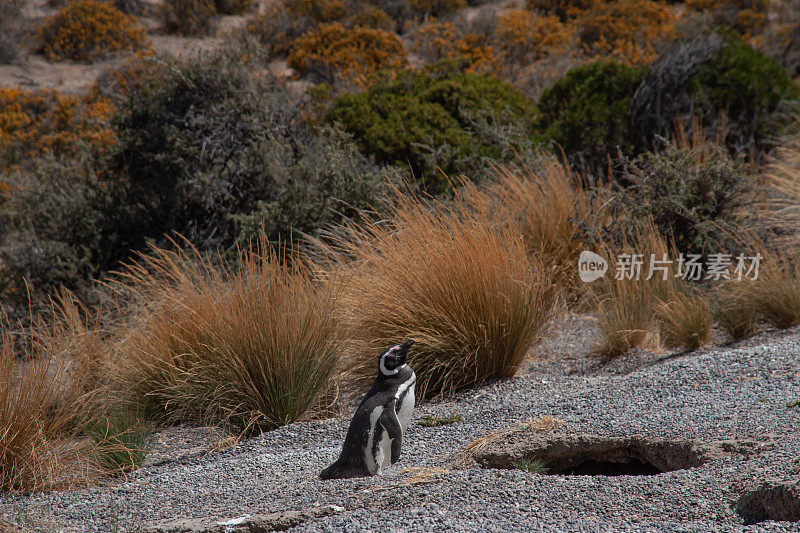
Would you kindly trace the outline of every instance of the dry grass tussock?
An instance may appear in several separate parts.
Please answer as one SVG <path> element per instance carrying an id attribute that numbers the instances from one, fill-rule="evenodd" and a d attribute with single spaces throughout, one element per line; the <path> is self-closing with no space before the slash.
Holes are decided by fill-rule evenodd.
<path id="1" fill-rule="evenodd" d="M 764 222 L 775 234 L 774 243 L 783 250 L 800 249 L 800 134 L 786 139 L 776 151 L 771 163 L 767 166 L 763 177 L 766 185 L 763 189 L 767 192 L 768 197 L 763 199 L 759 205 L 760 217 Z"/>
<path id="2" fill-rule="evenodd" d="M 103 474 L 95 459 L 100 451 L 96 443 L 81 436 L 91 420 L 92 409 L 97 407 L 99 365 L 105 352 L 101 341 L 92 330 L 81 309 L 67 293 L 53 302 L 52 317 L 35 321 L 27 333 L 31 341 L 15 344 L 8 322 L 0 323 L 0 492 L 64 489 L 87 483 Z"/>
<path id="3" fill-rule="evenodd" d="M 605 277 L 592 283 L 590 287 L 596 305 L 602 340 L 596 351 L 603 359 L 610 359 L 636 347 L 659 351 L 663 344 L 672 347 L 694 348 L 707 344 L 710 340 L 711 319 L 709 302 L 704 295 L 690 291 L 676 277 L 676 254 L 652 225 L 647 225 L 620 245 L 604 244 L 602 253 L 609 261 L 609 270 Z M 621 254 L 643 254 L 643 264 L 639 275 L 617 275 L 620 267 L 617 261 Z M 669 263 L 657 264 L 666 268 L 666 275 L 656 268 L 650 276 L 651 258 Z"/>
<path id="4" fill-rule="evenodd" d="M 426 397 L 493 379 L 513 376 L 531 349 L 540 339 L 553 314 L 556 297 L 552 270 L 536 258 L 528 259 L 521 230 L 513 221 L 500 225 L 489 224 L 484 218 L 457 208 L 430 205 L 401 193 L 387 221 L 351 225 L 340 235 L 334 250 L 329 249 L 327 267 L 348 281 L 339 301 L 345 321 L 349 322 L 356 340 L 348 361 L 349 371 L 360 385 L 374 377 L 377 357 L 386 347 L 408 338 L 417 340 L 409 360 L 418 376 L 417 394 Z"/>
<path id="5" fill-rule="evenodd" d="M 596 215 L 589 196 L 580 183 L 580 178 L 573 174 L 567 163 L 561 162 L 552 156 L 541 154 L 534 163 L 524 168 L 497 167 L 495 180 L 481 187 L 466 181 L 462 187 L 462 202 L 479 216 L 496 224 L 510 223 L 515 225 L 522 236 L 526 251 L 532 257 L 539 257 L 544 264 L 554 267 L 553 278 L 564 291 L 574 295 L 579 284 L 576 267 L 578 255 L 583 248 L 580 238 L 581 226 L 595 224 Z"/>
<path id="6" fill-rule="evenodd" d="M 788 249 L 769 247 L 757 236 L 751 232 L 745 232 L 740 238 L 742 248 L 748 251 L 747 255 L 753 256 L 757 254 L 761 255 L 757 280 L 745 276 L 742 280 L 732 279 L 721 286 L 717 293 L 717 321 L 724 330 L 736 340 L 754 334 L 758 329 L 759 320 L 763 320 L 779 329 L 789 328 L 800 324 L 800 249 L 794 247 Z"/>
<path id="7" fill-rule="evenodd" d="M 289 253 L 268 247 L 263 241 L 253 249 L 240 252 L 235 267 L 224 262 L 217 267 L 193 250 L 186 252 L 155 248 L 122 271 L 113 287 L 139 310 L 118 344 L 110 376 L 117 390 L 152 419 L 170 422 L 196 420 L 232 425 L 245 432 L 255 429 L 268 429 L 320 414 L 330 403 L 341 356 L 344 332 L 334 313 L 334 285 L 316 283 L 304 263 Z"/>

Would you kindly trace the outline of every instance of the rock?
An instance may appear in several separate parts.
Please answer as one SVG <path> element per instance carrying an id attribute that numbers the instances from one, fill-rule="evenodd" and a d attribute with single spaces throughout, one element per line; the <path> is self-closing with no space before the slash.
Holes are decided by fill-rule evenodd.
<path id="1" fill-rule="evenodd" d="M 298 511 L 288 511 L 265 514 L 246 514 L 239 517 L 224 520 L 207 518 L 186 519 L 159 522 L 151 525 L 146 529 L 150 533 L 260 533 L 272 531 L 284 531 L 297 526 L 308 520 L 343 512 L 345 508 L 335 505 L 327 505 Z"/>

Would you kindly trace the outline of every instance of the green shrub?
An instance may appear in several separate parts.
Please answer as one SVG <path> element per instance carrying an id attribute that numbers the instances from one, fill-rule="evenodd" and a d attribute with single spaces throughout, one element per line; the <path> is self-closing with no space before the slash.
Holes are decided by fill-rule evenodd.
<path id="1" fill-rule="evenodd" d="M 800 91 L 786 71 L 776 62 L 768 58 L 761 52 L 738 40 L 729 42 L 700 67 L 690 82 L 689 88 L 695 107 L 702 115 L 704 124 L 713 125 L 719 118 L 719 112 L 725 113 L 728 129 L 726 143 L 736 151 L 763 150 L 769 146 L 769 140 L 779 133 L 791 120 L 791 108 L 800 96 Z"/>
<path id="2" fill-rule="evenodd" d="M 204 36 L 214 32 L 215 24 L 213 18 L 216 13 L 216 8 L 213 0 L 166 0 L 163 4 L 161 10 L 162 26 L 167 33 L 191 36 Z"/>
<path id="3" fill-rule="evenodd" d="M 591 171 L 601 171 L 607 168 L 609 157 L 616 158 L 618 149 L 625 154 L 632 152 L 631 137 L 628 110 L 633 95 L 646 70 L 629 67 L 612 61 L 600 61 L 572 69 L 551 88 L 544 92 L 539 103 L 541 117 L 540 126 L 545 138 L 558 144 L 566 153 L 572 164 Z"/>
<path id="4" fill-rule="evenodd" d="M 618 222 L 627 228 L 651 219 L 663 237 L 673 240 L 679 252 L 705 254 L 718 252 L 729 240 L 728 235 L 742 219 L 739 210 L 746 202 L 750 186 L 746 167 L 741 158 L 733 159 L 724 147 L 707 145 L 691 148 L 681 148 L 669 143 L 661 152 L 646 153 L 627 163 L 631 173 L 627 178 L 628 187 L 615 198 L 613 207 L 619 214 Z"/>
<path id="5" fill-rule="evenodd" d="M 701 35 L 667 53 L 656 62 L 637 90 L 631 106 L 631 117 L 635 128 L 637 145 L 641 150 L 652 149 L 653 141 L 659 136 L 669 136 L 680 125 L 689 126 L 697 117 L 707 136 L 723 138 L 733 153 L 761 153 L 769 149 L 774 138 L 790 123 L 800 92 L 788 73 L 776 62 L 751 47 L 729 32 L 722 36 L 718 34 Z"/>
<path id="6" fill-rule="evenodd" d="M 496 139 L 490 138 L 481 127 L 488 120 L 504 125 L 514 125 L 528 135 L 532 130 L 535 108 L 525 96 L 500 80 L 489 77 L 460 73 L 439 77 L 426 74 L 408 74 L 396 81 L 386 83 L 361 94 L 344 94 L 336 98 L 326 120 L 341 124 L 344 129 L 353 134 L 363 152 L 374 156 L 379 163 L 408 165 L 418 180 L 423 183 L 428 191 L 436 193 L 446 190 L 448 185 L 443 173 L 455 175 L 461 173 L 474 174 L 487 157 L 500 157 L 504 153 Z"/>

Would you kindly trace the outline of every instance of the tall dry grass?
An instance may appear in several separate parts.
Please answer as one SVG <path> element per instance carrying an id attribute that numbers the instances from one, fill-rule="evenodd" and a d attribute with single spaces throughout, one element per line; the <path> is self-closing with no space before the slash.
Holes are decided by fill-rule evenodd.
<path id="1" fill-rule="evenodd" d="M 668 300 L 660 302 L 655 308 L 656 318 L 659 322 L 661 339 L 665 346 L 673 348 L 680 348 L 691 350 L 707 345 L 711 340 L 713 321 L 710 302 L 707 296 L 698 291 L 686 291 L 676 290 Z"/>
<path id="2" fill-rule="evenodd" d="M 138 308 L 136 317 L 122 336 L 110 374 L 117 390 L 150 418 L 170 422 L 189 420 L 230 424 L 244 431 L 273 428 L 321 413 L 330 401 L 342 354 L 344 331 L 334 314 L 334 285 L 316 283 L 304 263 L 263 243 L 239 254 L 235 267 L 224 263 L 217 267 L 193 250 L 184 252 L 155 248 L 120 273 L 114 289 Z"/>
<path id="3" fill-rule="evenodd" d="M 541 154 L 531 165 L 523 168 L 496 167 L 494 180 L 480 186 L 468 181 L 463 184 L 460 199 L 467 209 L 474 211 L 481 217 L 499 224 L 511 221 L 521 234 L 527 253 L 538 258 L 553 269 L 554 279 L 562 289 L 574 296 L 578 285 L 576 264 L 578 256 L 583 248 L 580 238 L 582 226 L 596 224 L 599 213 L 594 210 L 589 196 L 582 186 L 580 178 L 573 173 L 568 164 L 550 155 Z"/>
<path id="4" fill-rule="evenodd" d="M 757 332 L 757 320 L 763 320 L 780 330 L 800 325 L 800 248 L 784 248 L 778 243 L 769 246 L 753 232 L 744 232 L 739 237 L 742 248 L 751 256 L 759 255 L 760 259 L 757 279 L 745 276 L 742 280 L 732 279 L 722 285 L 717 292 L 718 306 L 718 320 L 725 330 L 736 340 Z"/>
<path id="5" fill-rule="evenodd" d="M 539 340 L 553 314 L 556 301 L 553 271 L 536 258 L 529 258 L 520 228 L 515 221 L 496 225 L 478 215 L 454 208 L 429 205 L 409 196 L 401 195 L 390 218 L 384 221 L 350 226 L 329 256 L 329 268 L 347 282 L 339 303 L 355 337 L 354 347 L 348 360 L 350 373 L 363 380 L 375 379 L 377 356 L 387 347 L 409 337 L 417 340 L 409 360 L 418 376 L 417 392 L 424 397 L 480 383 L 489 379 L 513 376 L 531 349 Z"/>
<path id="6" fill-rule="evenodd" d="M 609 260 L 609 269 L 605 277 L 591 284 L 590 289 L 597 308 L 598 323 L 601 334 L 601 341 L 596 350 L 602 358 L 609 359 L 623 354 L 633 348 L 660 350 L 663 346 L 693 349 L 710 343 L 712 321 L 709 301 L 705 295 L 689 288 L 676 276 L 677 254 L 652 224 L 645 224 L 643 229 L 635 231 L 622 244 L 605 243 L 601 245 L 602 255 Z M 619 266 L 616 259 L 622 254 L 641 254 L 644 260 L 639 276 L 617 275 Z M 667 273 L 654 269 L 651 277 L 650 264 L 653 258 L 661 262 Z"/>
<path id="7" fill-rule="evenodd" d="M 769 165 L 765 169 L 761 189 L 765 194 L 759 205 L 759 214 L 763 223 L 776 234 L 772 239 L 776 245 L 787 251 L 800 248 L 800 135 L 795 135 L 784 139 L 781 145 L 775 152 Z"/>
<path id="8" fill-rule="evenodd" d="M 5 321 L 0 322 L 0 492 L 61 489 L 87 483 L 103 473 L 94 462 L 97 447 L 82 437 L 82 432 L 90 421 L 93 403 L 97 396 L 99 368 L 105 349 L 70 294 L 62 294 L 53 303 L 51 317 L 36 320 L 27 332 L 28 340 L 20 342 L 12 337 L 10 325 Z"/>

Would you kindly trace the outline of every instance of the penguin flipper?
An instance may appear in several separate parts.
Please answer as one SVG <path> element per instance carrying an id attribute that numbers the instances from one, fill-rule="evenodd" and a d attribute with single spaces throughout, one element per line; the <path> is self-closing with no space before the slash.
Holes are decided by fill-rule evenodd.
<path id="1" fill-rule="evenodd" d="M 388 436 L 391 440 L 391 456 L 390 463 L 393 464 L 399 460 L 401 452 L 403 432 L 401 426 L 394 408 L 394 400 L 387 409 L 385 409 L 379 421 L 381 425 L 386 431 Z"/>

